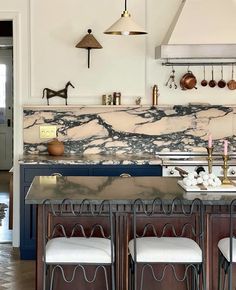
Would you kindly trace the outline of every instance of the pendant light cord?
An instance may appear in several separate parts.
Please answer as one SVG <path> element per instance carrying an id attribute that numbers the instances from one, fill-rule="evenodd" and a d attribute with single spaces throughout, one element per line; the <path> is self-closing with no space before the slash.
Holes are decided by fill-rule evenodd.
<path id="1" fill-rule="evenodd" d="M 127 11 L 127 0 L 125 0 L 125 11 Z"/>

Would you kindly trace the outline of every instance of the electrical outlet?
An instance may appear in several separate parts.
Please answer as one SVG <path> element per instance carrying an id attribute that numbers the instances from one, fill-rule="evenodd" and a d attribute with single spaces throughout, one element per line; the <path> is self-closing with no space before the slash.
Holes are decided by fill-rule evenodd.
<path id="1" fill-rule="evenodd" d="M 48 125 L 49 126 L 40 126 L 40 137 L 41 139 L 56 138 L 56 134 L 57 128 L 56 126 L 52 126 Z"/>

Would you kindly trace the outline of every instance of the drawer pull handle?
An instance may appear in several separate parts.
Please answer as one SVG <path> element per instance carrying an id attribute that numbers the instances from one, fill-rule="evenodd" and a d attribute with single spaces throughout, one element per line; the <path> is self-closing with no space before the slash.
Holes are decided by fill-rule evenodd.
<path id="1" fill-rule="evenodd" d="M 62 177 L 62 174 L 58 173 L 52 173 L 51 176 L 55 176 Z"/>
<path id="2" fill-rule="evenodd" d="M 120 177 L 124 178 L 131 177 L 131 175 L 127 173 L 123 173 L 119 175 L 121 176 Z"/>

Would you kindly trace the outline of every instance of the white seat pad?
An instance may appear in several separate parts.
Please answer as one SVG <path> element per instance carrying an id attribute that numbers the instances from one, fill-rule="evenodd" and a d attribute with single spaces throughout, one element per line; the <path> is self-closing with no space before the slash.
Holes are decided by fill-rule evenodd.
<path id="1" fill-rule="evenodd" d="M 219 248 L 221 252 L 228 261 L 230 261 L 230 239 L 229 237 L 227 238 L 221 239 L 218 243 L 218 248 Z M 233 254 L 232 261 L 235 262 L 236 262 L 236 240 L 234 237 L 233 240 Z"/>
<path id="2" fill-rule="evenodd" d="M 201 249 L 197 243 L 193 240 L 188 238 L 176 237 L 160 237 L 162 238 L 154 237 L 144 237 L 136 239 L 137 249 L 137 262 L 141 262 L 172 263 L 198 263 L 202 262 L 202 253 Z M 129 241 L 129 249 L 133 259 L 134 259 L 134 240 Z"/>
<path id="3" fill-rule="evenodd" d="M 73 237 L 69 238 L 63 237 L 60 237 L 49 240 L 46 246 L 46 263 L 93 263 L 106 264 L 111 263 L 111 242 L 109 239 L 101 238 L 95 238 Z"/>

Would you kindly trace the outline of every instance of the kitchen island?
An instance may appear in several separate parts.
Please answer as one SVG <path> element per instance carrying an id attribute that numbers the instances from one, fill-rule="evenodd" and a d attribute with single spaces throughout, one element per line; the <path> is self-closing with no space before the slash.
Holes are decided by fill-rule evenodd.
<path id="1" fill-rule="evenodd" d="M 170 203 L 176 197 L 182 199 L 187 203 L 197 197 L 203 200 L 206 211 L 205 217 L 206 225 L 206 255 L 207 277 L 207 288 L 212 290 L 217 288 L 217 246 L 218 240 L 228 235 L 228 217 L 229 205 L 232 199 L 236 198 L 236 194 L 217 192 L 206 194 L 206 190 L 193 193 L 190 192 L 186 193 L 177 183 L 178 179 L 174 178 L 160 177 L 131 177 L 127 178 L 117 177 L 89 177 L 75 176 L 59 177 L 37 176 L 33 181 L 25 200 L 26 204 L 34 204 L 38 206 L 37 243 L 37 290 L 42 290 L 42 205 L 46 199 L 55 204 L 60 204 L 65 198 L 70 200 L 74 203 L 81 203 L 82 200 L 88 199 L 94 202 L 106 199 L 111 201 L 115 213 L 116 235 L 116 249 L 117 265 L 116 269 L 117 279 L 116 281 L 118 290 L 129 290 L 127 278 L 128 268 L 128 242 L 131 237 L 131 215 L 132 211 L 131 206 L 134 200 L 140 198 L 147 201 L 150 201 L 158 197 L 162 199 L 166 204 Z M 182 289 L 180 285 L 175 285 L 175 289 Z M 180 221 L 176 219 L 176 224 Z M 168 283 L 173 283 L 169 279 Z M 174 284 L 171 284 L 172 288 Z M 163 287 L 158 289 L 164 289 Z"/>

